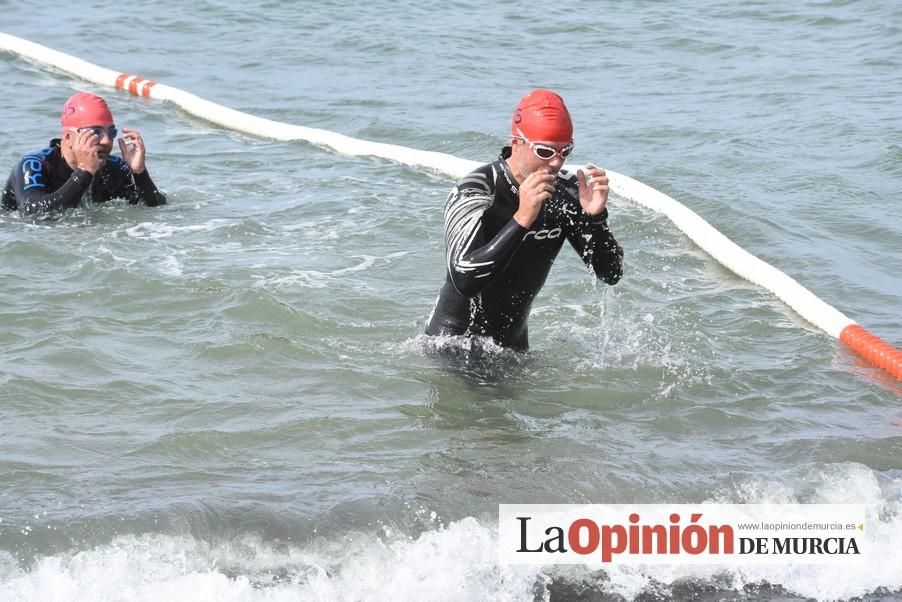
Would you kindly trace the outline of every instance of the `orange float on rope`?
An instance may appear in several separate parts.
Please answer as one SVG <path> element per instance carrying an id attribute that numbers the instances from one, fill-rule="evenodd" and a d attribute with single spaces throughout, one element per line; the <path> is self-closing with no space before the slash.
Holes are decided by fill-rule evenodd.
<path id="1" fill-rule="evenodd" d="M 902 353 L 875 335 L 855 323 L 843 328 L 839 340 L 861 355 L 870 362 L 888 372 L 898 380 L 902 381 Z"/>
<path id="2" fill-rule="evenodd" d="M 151 93 L 151 88 L 157 83 L 151 80 L 146 80 L 141 77 L 132 75 L 125 73 L 120 73 L 115 80 L 115 88 L 128 91 L 132 95 L 137 96 L 150 97 Z"/>

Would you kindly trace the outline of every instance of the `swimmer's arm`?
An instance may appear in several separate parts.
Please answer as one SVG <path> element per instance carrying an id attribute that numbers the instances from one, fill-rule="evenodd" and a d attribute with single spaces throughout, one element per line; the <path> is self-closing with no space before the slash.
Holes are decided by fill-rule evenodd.
<path id="1" fill-rule="evenodd" d="M 447 269 L 454 287 L 464 296 L 473 297 L 491 283 L 497 275 L 505 269 L 528 231 L 511 218 L 492 239 L 486 243 L 483 228 L 483 214 L 494 200 L 493 196 L 454 189 L 445 205 L 445 229 Z"/>
<path id="2" fill-rule="evenodd" d="M 158 206 L 166 204 L 166 196 L 157 189 L 146 168 L 140 173 L 135 172 L 119 157 L 112 158 L 107 161 L 116 161 L 119 175 L 122 178 L 119 185 L 125 187 L 116 194 L 123 196 L 132 204 L 142 203 L 148 206 Z"/>
<path id="3" fill-rule="evenodd" d="M 488 244 L 473 249 L 461 255 L 449 271 L 452 282 L 457 290 L 466 297 L 473 297 L 494 281 L 495 277 L 507 267 L 521 243 L 524 235 L 528 230 L 518 224 L 515 220 L 511 219 Z"/>
<path id="4" fill-rule="evenodd" d="M 608 284 L 616 284 L 622 276 L 623 249 L 617 242 L 610 230 L 607 223 L 608 212 L 606 207 L 597 217 L 582 213 L 575 223 L 575 227 L 568 230 L 567 236 L 569 241 L 587 266 L 595 273 L 596 277 Z"/>
<path id="5" fill-rule="evenodd" d="M 165 195 L 157 189 L 151 178 L 147 169 L 142 172 L 134 174 L 134 179 L 140 201 L 149 206 L 158 206 L 165 205 L 167 201 Z"/>
<path id="6" fill-rule="evenodd" d="M 13 179 L 13 187 L 19 210 L 22 215 L 37 215 L 77 207 L 83 194 L 89 187 L 94 176 L 89 172 L 81 169 L 75 170 L 69 178 L 61 187 L 54 191 L 48 192 L 45 184 L 41 181 L 46 175 L 46 171 L 40 169 L 36 170 L 32 169 L 31 164 L 32 160 L 22 160 L 14 170 Z"/>

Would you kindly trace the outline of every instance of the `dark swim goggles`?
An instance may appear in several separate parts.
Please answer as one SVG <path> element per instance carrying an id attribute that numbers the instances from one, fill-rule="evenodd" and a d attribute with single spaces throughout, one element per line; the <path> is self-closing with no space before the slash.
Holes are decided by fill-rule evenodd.
<path id="1" fill-rule="evenodd" d="M 86 127 L 75 128 L 75 132 L 82 132 L 88 130 L 92 131 L 99 139 L 103 139 L 104 133 L 108 133 L 111 140 L 115 140 L 118 134 L 118 130 L 115 126 L 111 126 L 107 128 L 100 126 L 90 126 Z"/>
<path id="2" fill-rule="evenodd" d="M 527 143 L 538 158 L 547 161 L 552 160 L 555 156 L 559 156 L 563 159 L 567 158 L 572 153 L 573 147 L 573 141 L 562 148 L 558 149 L 547 145 L 533 142 L 524 136 L 521 130 L 517 128 L 518 135 L 517 138 L 522 140 Z"/>

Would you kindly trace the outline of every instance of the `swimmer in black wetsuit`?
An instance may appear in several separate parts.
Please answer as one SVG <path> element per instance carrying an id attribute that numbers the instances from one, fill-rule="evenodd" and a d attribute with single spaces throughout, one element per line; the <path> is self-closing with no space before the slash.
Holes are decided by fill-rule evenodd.
<path id="1" fill-rule="evenodd" d="M 78 207 L 84 197 L 97 204 L 116 198 L 125 198 L 132 204 L 142 203 L 149 206 L 164 205 L 167 199 L 155 186 L 146 169 L 144 141 L 136 130 L 125 128 L 119 142 L 122 158 L 110 155 L 117 132 L 111 113 L 105 101 L 97 95 L 83 92 L 73 95 L 64 106 L 61 121 L 63 128 L 62 138 L 51 140 L 49 147 L 25 155 L 12 170 L 0 199 L 0 206 L 7 210 L 18 210 L 24 215 L 45 214 Z"/>
<path id="2" fill-rule="evenodd" d="M 535 90 L 522 98 L 513 118 L 511 142 L 495 162 L 481 167 L 460 180 L 447 199 L 444 210 L 447 276 L 426 329 L 428 335 L 471 335 L 491 337 L 497 344 L 521 350 L 529 349 L 527 321 L 532 302 L 541 289 L 565 238 L 602 281 L 613 285 L 621 278 L 623 252 L 607 226 L 608 180 L 603 170 L 591 165 L 575 174 L 560 170 L 572 147 L 572 121 L 561 97 L 549 90 Z"/>

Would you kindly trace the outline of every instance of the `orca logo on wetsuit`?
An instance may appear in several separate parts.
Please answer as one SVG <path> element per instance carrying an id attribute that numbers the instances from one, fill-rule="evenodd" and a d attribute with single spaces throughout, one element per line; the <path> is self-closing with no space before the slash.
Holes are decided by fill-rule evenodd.
<path id="1" fill-rule="evenodd" d="M 535 240 L 555 239 L 561 236 L 562 230 L 559 226 L 552 229 L 545 229 L 537 231 L 528 231 L 524 236 L 522 240 L 525 241 L 531 234 Z"/>

